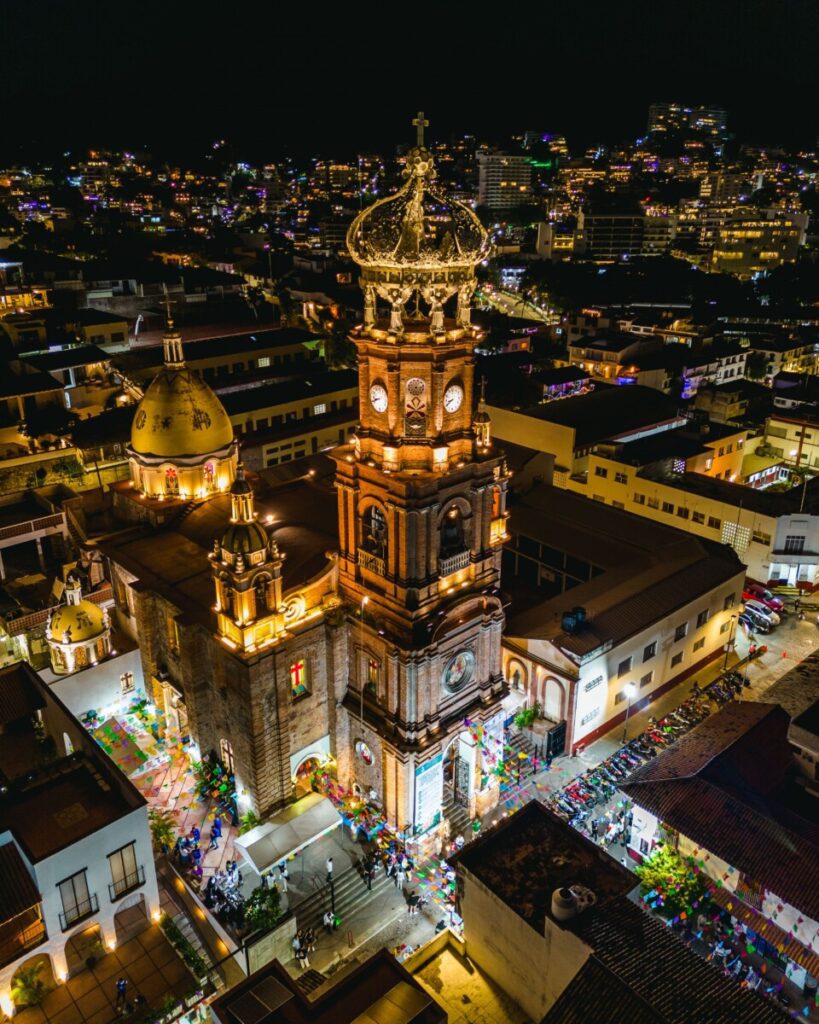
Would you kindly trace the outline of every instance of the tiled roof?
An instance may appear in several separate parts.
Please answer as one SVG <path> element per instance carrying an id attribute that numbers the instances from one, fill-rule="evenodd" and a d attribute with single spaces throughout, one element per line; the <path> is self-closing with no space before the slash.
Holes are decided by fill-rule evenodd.
<path id="1" fill-rule="evenodd" d="M 0 921 L 8 921 L 41 901 L 37 887 L 13 842 L 8 842 L 0 847 Z"/>
<path id="2" fill-rule="evenodd" d="M 0 724 L 4 725 L 24 718 L 47 705 L 28 675 L 21 661 L 0 670 Z"/>
<path id="3" fill-rule="evenodd" d="M 791 756 L 787 740 L 788 714 L 776 705 L 748 702 L 727 705 L 679 740 L 665 752 L 633 773 L 622 787 L 629 797 L 664 822 L 810 917 L 819 919 L 819 824 L 788 810 L 784 781 Z"/>
<path id="4" fill-rule="evenodd" d="M 543 1019 L 541 1024 L 612 1024 L 616 1021 L 631 1024 L 665 1024 L 665 1019 L 651 1006 L 644 1001 L 615 974 L 611 972 L 592 955 L 586 962 Z"/>
<path id="5" fill-rule="evenodd" d="M 659 1021 L 672 1024 L 781 1024 L 781 1012 L 755 993 L 742 989 L 733 981 L 725 977 L 715 965 L 706 961 L 681 942 L 667 926 L 643 911 L 626 896 L 582 914 L 572 929 L 594 949 L 594 957 L 609 973 L 609 983 L 603 986 L 603 972 L 596 972 L 600 988 L 595 1005 L 603 1006 L 605 990 L 612 1003 L 624 1006 L 629 1012 L 627 1016 L 614 1011 L 607 1016 L 584 1016 L 575 1018 L 589 1024 L 631 1023 L 635 1020 Z M 631 1017 L 638 1002 L 649 1005 L 655 1016 Z M 548 1013 L 542 1024 L 567 1024 L 574 1019 L 570 1016 L 554 1017 Z M 573 982 L 560 999 L 572 1000 Z M 624 986 L 634 995 L 628 1003 L 623 991 Z"/>

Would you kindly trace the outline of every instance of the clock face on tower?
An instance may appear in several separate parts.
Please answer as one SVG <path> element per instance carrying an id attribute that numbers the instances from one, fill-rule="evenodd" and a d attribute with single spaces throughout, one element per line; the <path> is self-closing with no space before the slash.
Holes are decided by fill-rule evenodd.
<path id="1" fill-rule="evenodd" d="M 447 412 L 452 413 L 457 412 L 461 406 L 463 399 L 463 390 L 459 384 L 452 384 L 446 388 L 444 395 L 444 407 Z"/>
<path id="2" fill-rule="evenodd" d="M 388 395 L 384 386 L 380 384 L 376 383 L 370 389 L 369 395 L 371 404 L 376 412 L 382 413 L 387 410 L 388 402 Z"/>
<path id="3" fill-rule="evenodd" d="M 475 660 L 474 654 L 468 650 L 461 650 L 448 663 L 443 676 L 444 687 L 450 692 L 454 692 L 467 683 L 472 676 L 474 670 Z"/>

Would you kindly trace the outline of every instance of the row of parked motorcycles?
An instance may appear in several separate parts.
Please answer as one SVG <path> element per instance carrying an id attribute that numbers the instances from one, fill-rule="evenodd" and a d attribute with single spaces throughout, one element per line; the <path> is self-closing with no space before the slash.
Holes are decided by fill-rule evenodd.
<path id="1" fill-rule="evenodd" d="M 731 671 L 723 674 L 717 681 L 702 689 L 695 686 L 691 696 L 676 709 L 660 719 L 650 718 L 648 728 L 595 767 L 589 769 L 573 780 L 548 802 L 552 810 L 575 827 L 580 828 L 592 815 L 595 808 L 605 805 L 615 796 L 620 786 L 635 769 L 648 761 L 708 716 L 712 701 L 720 706 L 734 699 L 748 683 L 740 672 Z"/>

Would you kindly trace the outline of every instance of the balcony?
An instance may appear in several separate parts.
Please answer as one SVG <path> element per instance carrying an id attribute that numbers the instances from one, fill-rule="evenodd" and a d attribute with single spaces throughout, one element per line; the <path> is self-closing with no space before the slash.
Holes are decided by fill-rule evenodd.
<path id="1" fill-rule="evenodd" d="M 385 560 L 372 553 L 360 548 L 358 550 L 358 558 L 360 566 L 364 569 L 381 576 L 385 576 Z"/>
<path id="2" fill-rule="evenodd" d="M 446 557 L 440 557 L 438 561 L 438 571 L 440 577 L 445 577 L 459 570 L 466 568 L 470 563 L 470 554 L 469 550 L 465 550 Z"/>
<path id="3" fill-rule="evenodd" d="M 135 870 L 135 871 L 108 885 L 110 898 L 112 902 L 117 900 L 126 894 L 140 887 L 145 881 L 144 867 L 140 865 Z"/>
<path id="4" fill-rule="evenodd" d="M 48 939 L 44 923 L 40 917 L 40 909 L 38 905 L 16 916 L 12 920 L 0 924 L 0 967 L 4 967 L 18 959 Z"/>
<path id="5" fill-rule="evenodd" d="M 75 906 L 68 910 L 59 913 L 59 917 L 61 929 L 64 931 L 73 925 L 98 912 L 99 908 L 98 898 L 96 894 L 90 894 L 86 900 L 79 901 Z"/>

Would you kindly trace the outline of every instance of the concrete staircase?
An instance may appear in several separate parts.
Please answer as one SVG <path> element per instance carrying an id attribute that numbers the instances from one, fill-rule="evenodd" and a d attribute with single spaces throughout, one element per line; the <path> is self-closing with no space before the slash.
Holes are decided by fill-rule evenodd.
<path id="1" fill-rule="evenodd" d="M 460 834 L 468 838 L 471 832 L 470 828 L 471 822 L 467 808 L 455 802 L 448 788 L 445 786 L 442 808 L 444 818 L 448 821 L 450 828 L 450 836 L 452 841 Z"/>
<path id="2" fill-rule="evenodd" d="M 341 919 L 343 929 L 357 910 L 383 891 L 394 884 L 392 880 L 387 878 L 382 866 L 372 884 L 372 891 L 367 890 L 366 882 L 356 865 L 336 877 L 334 884 L 334 906 L 336 915 Z M 318 936 L 324 928 L 322 918 L 327 910 L 331 909 L 330 885 L 322 884 L 316 891 L 291 908 L 296 918 L 298 929 L 313 928 Z"/>

